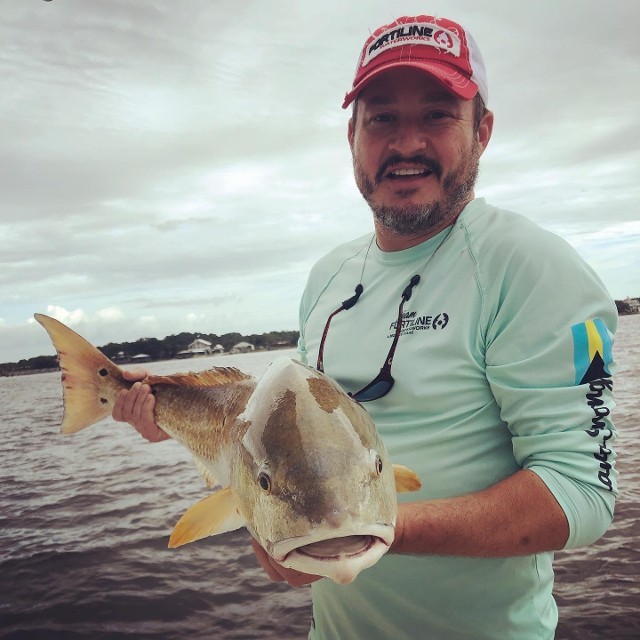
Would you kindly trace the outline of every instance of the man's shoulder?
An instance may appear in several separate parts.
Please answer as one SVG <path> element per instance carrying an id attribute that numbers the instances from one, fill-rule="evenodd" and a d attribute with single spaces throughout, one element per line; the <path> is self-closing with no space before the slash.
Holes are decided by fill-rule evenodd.
<path id="1" fill-rule="evenodd" d="M 544 251 L 567 253 L 574 253 L 569 244 L 555 233 L 542 227 L 536 222 L 521 214 L 487 204 L 483 199 L 478 199 L 472 202 L 461 218 L 461 225 L 465 230 L 468 242 L 474 249 L 487 257 L 493 255 L 503 257 L 533 253 L 538 256 Z"/>
<path id="2" fill-rule="evenodd" d="M 354 261 L 360 256 L 364 256 L 371 245 L 373 240 L 373 234 L 370 233 L 337 246 L 318 260 L 311 268 L 302 300 L 303 305 L 310 300 L 315 300 L 327 286 L 331 282 L 347 267 L 352 266 Z"/>
<path id="3" fill-rule="evenodd" d="M 371 245 L 373 237 L 373 233 L 369 233 L 339 245 L 334 248 L 319 259 L 315 264 L 311 272 L 318 272 L 333 271 L 339 269 L 343 264 L 359 255 Z"/>
<path id="4" fill-rule="evenodd" d="M 477 234 L 481 232 L 492 235 L 497 232 L 517 236 L 527 233 L 548 233 L 537 223 L 522 214 L 488 204 L 483 198 L 478 198 L 467 206 L 461 216 L 462 223 L 466 228 L 471 229 Z"/>

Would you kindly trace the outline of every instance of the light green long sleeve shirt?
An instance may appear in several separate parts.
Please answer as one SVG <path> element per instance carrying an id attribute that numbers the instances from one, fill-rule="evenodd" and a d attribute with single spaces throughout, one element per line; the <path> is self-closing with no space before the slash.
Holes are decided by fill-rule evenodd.
<path id="1" fill-rule="evenodd" d="M 600 537 L 611 522 L 617 489 L 612 444 L 616 436 L 610 416 L 612 406 L 612 338 L 617 322 L 616 308 L 599 279 L 567 243 L 524 218 L 489 206 L 480 198 L 466 206 L 453 227 L 419 245 L 403 251 L 383 253 L 370 235 L 338 247 L 313 268 L 302 300 L 300 350 L 303 359 L 314 366 L 326 318 L 362 283 L 364 291 L 355 307 L 335 315 L 326 338 L 324 370 L 348 391 L 356 392 L 376 376 L 393 340 L 401 294 L 415 273 L 421 277 L 404 309 L 403 327 L 391 370 L 396 384 L 387 396 L 363 405 L 370 412 L 393 460 L 418 472 L 424 485 L 418 494 L 404 494 L 398 499 L 411 501 L 457 496 L 479 491 L 524 468 L 539 474 L 563 508 L 571 528 L 567 548 L 588 544 Z M 552 552 L 528 556 L 493 559 L 388 554 L 349 585 L 337 585 L 325 579 L 313 584 L 314 624 L 309 636 L 314 640 L 517 639 L 552 639 L 558 615 L 553 596 Z"/>

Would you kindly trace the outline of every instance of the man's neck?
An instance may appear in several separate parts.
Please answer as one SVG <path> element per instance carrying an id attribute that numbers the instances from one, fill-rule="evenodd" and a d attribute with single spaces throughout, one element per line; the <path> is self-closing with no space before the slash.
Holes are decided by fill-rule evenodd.
<path id="1" fill-rule="evenodd" d="M 374 226 L 377 246 L 384 252 L 394 252 L 404 250 L 420 244 L 437 235 L 446 228 L 455 223 L 455 222 L 468 202 L 454 214 L 446 218 L 440 224 L 425 231 L 414 235 L 409 235 L 399 234 L 391 231 L 380 223 L 374 217 Z M 473 196 L 469 201 L 473 201 Z"/>

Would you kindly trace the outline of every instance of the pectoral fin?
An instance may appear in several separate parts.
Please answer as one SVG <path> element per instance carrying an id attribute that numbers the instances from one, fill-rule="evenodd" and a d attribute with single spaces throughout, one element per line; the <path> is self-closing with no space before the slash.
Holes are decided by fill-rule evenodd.
<path id="1" fill-rule="evenodd" d="M 196 503 L 188 509 L 175 526 L 169 541 L 169 548 L 175 548 L 190 542 L 237 529 L 245 525 L 245 520 L 239 511 L 235 497 L 229 486 Z"/>
<path id="2" fill-rule="evenodd" d="M 393 464 L 394 474 L 397 492 L 411 492 L 419 490 L 422 485 L 418 475 L 410 469 L 402 465 L 397 464 Z"/>

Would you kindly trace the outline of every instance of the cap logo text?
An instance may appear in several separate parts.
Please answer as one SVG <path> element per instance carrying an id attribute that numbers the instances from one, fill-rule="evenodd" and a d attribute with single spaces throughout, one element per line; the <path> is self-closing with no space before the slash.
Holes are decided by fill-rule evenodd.
<path id="1" fill-rule="evenodd" d="M 458 57 L 460 56 L 461 43 L 459 37 L 455 32 L 444 29 L 439 25 L 430 24 L 426 25 L 411 24 L 411 25 L 394 26 L 375 36 L 375 40 L 363 51 L 361 67 L 367 66 L 376 56 L 395 47 L 411 45 L 430 46 Z"/>

